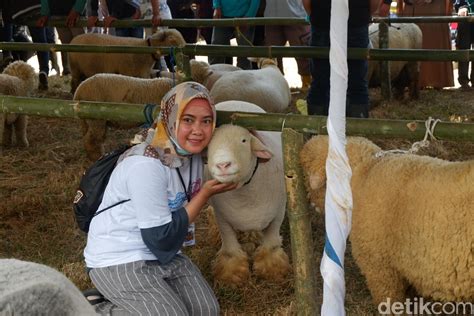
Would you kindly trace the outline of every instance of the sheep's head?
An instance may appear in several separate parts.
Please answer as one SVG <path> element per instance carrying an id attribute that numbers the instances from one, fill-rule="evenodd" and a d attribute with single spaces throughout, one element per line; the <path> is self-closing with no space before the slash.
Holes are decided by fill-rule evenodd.
<path id="1" fill-rule="evenodd" d="M 17 61 L 10 64 L 6 67 L 2 73 L 8 75 L 16 77 L 20 79 L 24 82 L 24 86 L 27 92 L 31 92 L 34 88 L 36 84 L 36 74 L 34 68 L 25 62 L 21 61 Z"/>
<path id="2" fill-rule="evenodd" d="M 319 135 L 312 138 L 304 145 L 300 153 L 300 162 L 304 171 L 310 200 L 313 205 L 322 210 L 324 207 L 324 203 L 326 187 L 326 159 L 328 155 L 328 136 Z M 346 149 L 350 165 L 353 171 L 353 176 L 356 174 L 364 174 L 376 160 L 375 154 L 382 150 L 369 140 L 361 137 L 348 137 Z"/>
<path id="3" fill-rule="evenodd" d="M 198 61 L 194 59 L 193 59 L 191 60 L 190 61 L 190 66 L 191 76 L 193 80 L 202 84 L 204 84 L 208 77 L 213 73 L 208 63 L 202 61 Z"/>
<path id="4" fill-rule="evenodd" d="M 157 46 L 182 47 L 186 45 L 186 42 L 181 34 L 178 30 L 169 28 L 167 29 L 161 29 L 154 33 L 150 38 L 150 46 Z"/>
<path id="5" fill-rule="evenodd" d="M 328 138 L 324 136 L 315 136 L 306 143 L 300 153 L 300 162 L 305 174 L 305 180 L 311 203 L 321 210 L 324 208 L 324 201 L 326 185 L 326 174 L 325 165 L 328 152 Z"/>
<path id="6" fill-rule="evenodd" d="M 243 127 L 231 125 L 223 125 L 216 130 L 208 147 L 208 168 L 212 177 L 224 183 L 231 182 L 238 183 L 242 185 L 252 177 L 258 159 L 262 159 L 267 160 L 272 158 L 273 154 L 270 149 L 263 144 L 256 136 Z"/>

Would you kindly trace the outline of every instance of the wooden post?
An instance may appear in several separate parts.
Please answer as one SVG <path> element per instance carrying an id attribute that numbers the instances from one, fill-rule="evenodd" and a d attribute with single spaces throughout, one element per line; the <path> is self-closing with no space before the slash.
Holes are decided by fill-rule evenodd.
<path id="1" fill-rule="evenodd" d="M 390 65 L 390 61 L 387 60 L 379 61 L 381 88 L 382 95 L 385 100 L 391 100 L 392 98 L 391 82 Z M 388 26 L 386 22 L 379 22 L 379 49 L 387 49 L 389 46 L 389 33 Z"/>
<path id="2" fill-rule="evenodd" d="M 288 200 L 287 201 L 287 212 L 291 235 L 292 258 L 295 277 L 295 294 L 297 310 L 298 315 L 317 315 L 316 292 L 316 269 L 317 263 L 313 254 L 313 248 L 311 222 L 311 217 L 309 212 L 302 170 L 299 161 L 299 154 L 304 142 L 302 134 L 288 128 L 284 128 L 282 134 L 286 187 Z"/>

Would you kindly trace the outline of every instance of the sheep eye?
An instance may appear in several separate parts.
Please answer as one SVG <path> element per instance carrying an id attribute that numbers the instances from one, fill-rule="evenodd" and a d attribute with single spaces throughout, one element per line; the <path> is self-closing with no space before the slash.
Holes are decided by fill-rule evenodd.
<path id="1" fill-rule="evenodd" d="M 242 139 L 242 143 L 245 143 L 247 141 L 244 137 L 244 139 Z"/>

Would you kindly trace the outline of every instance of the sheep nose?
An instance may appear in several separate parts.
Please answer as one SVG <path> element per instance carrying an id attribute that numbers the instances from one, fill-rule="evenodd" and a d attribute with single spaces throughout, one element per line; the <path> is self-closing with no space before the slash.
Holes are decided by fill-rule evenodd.
<path id="1" fill-rule="evenodd" d="M 224 171 L 230 167 L 231 166 L 231 162 L 224 162 L 220 163 L 217 163 L 217 167 L 222 171 Z"/>

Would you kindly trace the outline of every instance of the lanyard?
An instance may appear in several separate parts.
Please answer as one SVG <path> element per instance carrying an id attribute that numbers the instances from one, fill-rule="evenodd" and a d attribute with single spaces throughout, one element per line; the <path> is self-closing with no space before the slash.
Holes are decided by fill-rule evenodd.
<path id="1" fill-rule="evenodd" d="M 191 199 L 191 192 L 192 174 L 192 156 L 190 159 L 189 174 L 189 176 L 188 187 L 185 186 L 183 178 L 179 170 L 179 168 L 176 168 L 179 178 L 185 192 L 188 203 Z"/>

